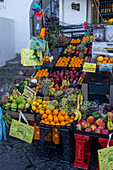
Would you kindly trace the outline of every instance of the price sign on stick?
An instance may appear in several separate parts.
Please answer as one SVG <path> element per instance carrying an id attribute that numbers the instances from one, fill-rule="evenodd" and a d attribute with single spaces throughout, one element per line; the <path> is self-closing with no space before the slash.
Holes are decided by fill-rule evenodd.
<path id="1" fill-rule="evenodd" d="M 29 87 L 27 86 L 25 86 L 24 89 L 23 97 L 26 99 L 30 98 L 34 98 L 32 97 L 36 96 L 36 92 Z"/>
<path id="2" fill-rule="evenodd" d="M 95 73 L 96 71 L 96 64 L 94 63 L 84 63 L 83 68 L 83 72 L 90 72 Z"/>

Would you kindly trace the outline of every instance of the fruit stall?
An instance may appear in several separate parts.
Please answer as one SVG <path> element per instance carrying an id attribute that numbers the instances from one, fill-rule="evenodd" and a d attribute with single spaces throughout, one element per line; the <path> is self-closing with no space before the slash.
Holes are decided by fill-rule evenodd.
<path id="1" fill-rule="evenodd" d="M 8 123 L 20 120 L 20 114 L 23 119 L 22 124 L 25 124 L 24 121 L 28 123 L 25 125 L 33 128 L 33 135 L 30 143 L 34 140 L 39 141 L 39 145 L 40 159 L 50 160 L 55 151 L 62 156 L 61 157 L 60 161 L 68 163 L 73 162 L 75 167 L 79 168 L 88 169 L 91 155 L 91 148 L 93 140 L 99 144 L 100 144 L 100 149 L 107 147 L 108 141 L 110 139 L 109 145 L 113 147 L 113 138 L 109 136 L 113 130 L 113 97 L 112 93 L 113 85 L 112 71 L 113 57 L 113 49 L 112 47 L 113 41 L 111 37 L 108 42 L 105 37 L 106 33 L 112 37 L 111 32 L 109 34 L 109 29 L 111 30 L 111 26 L 103 26 L 97 25 L 92 28 L 93 32 L 94 33 L 87 36 L 84 34 L 79 34 L 69 38 L 57 59 L 50 69 L 50 67 L 41 68 L 40 67 L 34 71 L 32 76 L 24 80 L 20 81 L 20 83 L 15 85 L 9 85 L 1 101 L 1 107 L 3 111 L 3 119 L 7 125 Z M 20 137 L 23 133 L 19 128 L 15 136 L 15 130 L 11 123 L 10 130 L 10 135 L 26 141 L 24 138 Z M 42 57 L 43 64 L 45 61 L 43 57 Z M 97 169 L 99 168 L 97 164 Z M 100 162 L 99 165 L 101 168 Z"/>

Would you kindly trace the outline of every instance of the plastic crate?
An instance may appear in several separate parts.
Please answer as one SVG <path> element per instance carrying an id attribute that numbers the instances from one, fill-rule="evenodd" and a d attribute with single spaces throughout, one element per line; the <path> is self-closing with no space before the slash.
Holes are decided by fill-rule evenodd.
<path id="1" fill-rule="evenodd" d="M 100 82 L 89 82 L 89 94 L 107 94 L 109 89 L 109 82 L 104 83 L 102 82 L 98 83 Z"/>
<path id="2" fill-rule="evenodd" d="M 42 126 L 40 126 L 40 133 L 39 148 L 39 153 L 40 159 L 49 160 L 50 160 L 54 153 L 56 149 L 56 145 L 52 142 L 52 140 L 50 133 L 51 135 L 51 129 L 46 127 L 46 128 Z M 48 136 L 49 134 L 50 136 Z"/>
<path id="3" fill-rule="evenodd" d="M 91 153 L 89 149 L 90 149 L 90 136 L 81 135 L 77 134 L 74 134 L 75 138 L 75 156 L 74 167 L 86 169 L 88 169 L 90 158 Z"/>
<path id="4" fill-rule="evenodd" d="M 74 143 L 74 137 L 73 130 L 67 129 L 58 129 L 61 136 L 61 140 L 62 139 L 60 144 L 62 145 L 60 145 L 62 149 L 62 156 L 60 161 L 62 162 L 69 163 L 73 162 L 74 160 L 74 154 L 75 150 Z"/>

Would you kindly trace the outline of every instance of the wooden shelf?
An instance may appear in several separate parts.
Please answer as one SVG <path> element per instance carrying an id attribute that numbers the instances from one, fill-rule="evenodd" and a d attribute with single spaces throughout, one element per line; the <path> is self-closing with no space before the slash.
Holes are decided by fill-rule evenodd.
<path id="1" fill-rule="evenodd" d="M 113 3 L 113 0 L 108 0 L 110 1 L 103 1 L 99 3 L 101 4 L 112 3 Z"/>

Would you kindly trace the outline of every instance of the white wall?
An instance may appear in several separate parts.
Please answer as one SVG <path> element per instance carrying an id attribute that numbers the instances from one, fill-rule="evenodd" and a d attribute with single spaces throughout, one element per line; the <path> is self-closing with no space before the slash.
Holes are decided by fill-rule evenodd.
<path id="1" fill-rule="evenodd" d="M 14 29 L 14 20 L 12 19 L 0 18 L 0 66 L 1 66 L 5 65 L 5 61 L 11 59 L 15 57 L 15 44 Z"/>
<path id="2" fill-rule="evenodd" d="M 60 21 L 65 22 L 69 24 L 75 24 L 77 25 L 83 23 L 85 20 L 86 22 L 86 8 L 87 0 L 59 0 L 59 13 Z M 80 3 L 80 11 L 74 10 L 72 10 L 71 5 L 72 2 L 79 3 Z"/>
<path id="3" fill-rule="evenodd" d="M 22 48 L 26 48 L 30 39 L 30 27 L 29 20 L 30 20 L 29 18 L 30 6 L 33 0 L 6 0 L 6 5 L 5 9 L 0 9 L 0 17 L 8 18 L 13 19 L 14 19 L 14 23 L 15 37 L 15 45 L 16 53 L 19 53 L 21 49 Z M 1 28 L 1 24 L 0 26 Z"/>

